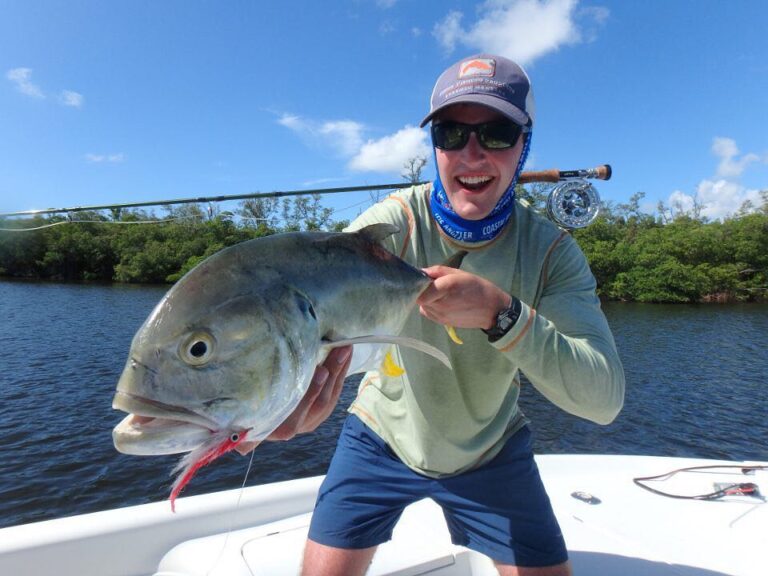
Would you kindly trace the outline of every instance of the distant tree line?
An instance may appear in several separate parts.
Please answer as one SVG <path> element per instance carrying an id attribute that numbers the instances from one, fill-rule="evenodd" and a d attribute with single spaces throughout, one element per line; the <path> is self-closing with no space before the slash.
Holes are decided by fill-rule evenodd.
<path id="1" fill-rule="evenodd" d="M 761 192 L 762 204 L 759 208 L 747 203 L 738 208 L 733 216 L 722 220 L 708 221 L 701 213 L 701 207 L 695 204 L 689 211 L 680 206 L 667 207 L 660 203 L 655 216 L 642 211 L 640 205 L 645 193 L 637 193 L 625 204 L 604 203 L 596 223 L 573 233 L 588 259 L 597 281 L 599 296 L 608 300 L 649 302 L 768 301 L 768 190 Z M 533 185 L 520 191 L 522 196 L 537 209 L 543 210 L 549 190 L 548 185 Z"/>
<path id="2" fill-rule="evenodd" d="M 76 212 L 70 217 L 58 216 L 0 220 L 0 245 L 0 276 L 6 277 L 68 281 L 96 281 L 134 283 L 156 283 L 173 282 L 208 256 L 228 246 L 251 239 L 280 232 L 307 230 L 341 230 L 348 222 L 332 220 L 332 210 L 321 205 L 318 195 L 279 200 L 275 198 L 246 200 L 233 212 L 221 212 L 214 206 L 205 207 L 199 204 L 188 204 L 177 207 L 165 206 L 165 216 L 160 218 L 143 210 L 113 210 L 109 212 Z"/>
<path id="3" fill-rule="evenodd" d="M 0 231 L 0 277 L 78 281 L 155 283 L 174 282 L 203 259 L 225 247 L 253 238 L 281 232 L 304 230 L 341 230 L 348 222 L 333 220 L 332 210 L 322 207 L 319 196 L 301 196 L 290 199 L 259 199 L 242 202 L 234 212 L 223 212 L 200 204 L 166 207 L 163 218 L 141 210 L 76 213 L 72 223 L 64 216 L 0 220 L 0 229 L 41 228 L 35 231 Z M 602 299 L 649 302 L 768 301 L 768 191 L 762 192 L 762 206 L 744 206 L 730 218 L 708 222 L 695 207 L 690 211 L 659 206 L 657 216 L 641 212 L 642 193 L 634 194 L 626 204 L 605 204 L 597 221 L 589 227 L 573 233 L 588 258 Z M 544 209 L 549 186 L 536 184 L 518 188 L 518 195 L 540 211 Z"/>

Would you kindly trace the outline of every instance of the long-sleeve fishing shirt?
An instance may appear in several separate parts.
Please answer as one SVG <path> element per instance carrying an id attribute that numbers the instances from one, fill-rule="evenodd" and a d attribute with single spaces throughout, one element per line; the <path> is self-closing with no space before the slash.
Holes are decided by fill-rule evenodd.
<path id="1" fill-rule="evenodd" d="M 522 301 L 522 313 L 511 331 L 492 344 L 480 329 L 456 329 L 463 345 L 452 342 L 443 326 L 421 316 L 415 307 L 400 334 L 425 341 L 448 353 L 452 371 L 424 353 L 401 347 L 392 349 L 395 362 L 406 371 L 401 376 L 390 376 L 381 371 L 368 371 L 361 382 L 357 397 L 349 409 L 385 440 L 404 463 L 421 474 L 437 477 L 459 473 L 486 463 L 498 453 L 506 440 L 527 422 L 518 405 L 521 370 L 540 393 L 563 410 L 601 424 L 611 423 L 621 409 L 624 395 L 624 375 L 615 344 L 595 291 L 596 284 L 584 255 L 573 238 L 524 204 L 517 201 L 511 220 L 499 236 L 484 245 L 458 243 L 443 234 L 429 210 L 430 184 L 401 191 L 370 208 L 351 224 L 350 231 L 378 222 L 393 223 L 400 231 L 384 241 L 385 247 L 419 269 L 445 262 L 459 250 L 468 250 L 460 269 L 485 278 Z"/>

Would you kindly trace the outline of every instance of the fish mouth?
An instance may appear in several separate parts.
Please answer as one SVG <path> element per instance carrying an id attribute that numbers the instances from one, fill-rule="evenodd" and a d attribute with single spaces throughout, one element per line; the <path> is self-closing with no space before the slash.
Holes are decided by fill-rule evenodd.
<path id="1" fill-rule="evenodd" d="M 113 399 L 112 408 L 126 412 L 135 417 L 135 425 L 142 425 L 154 419 L 158 419 L 193 424 L 214 431 L 221 429 L 219 423 L 207 417 L 187 408 L 175 405 L 168 404 L 152 399 L 121 391 L 117 391 Z"/>
<path id="2" fill-rule="evenodd" d="M 112 408 L 129 413 L 113 430 L 113 440 L 118 452 L 134 455 L 156 455 L 181 453 L 193 450 L 209 440 L 213 434 L 222 429 L 218 422 L 184 407 L 169 404 L 121 391 L 117 391 L 113 400 Z"/>

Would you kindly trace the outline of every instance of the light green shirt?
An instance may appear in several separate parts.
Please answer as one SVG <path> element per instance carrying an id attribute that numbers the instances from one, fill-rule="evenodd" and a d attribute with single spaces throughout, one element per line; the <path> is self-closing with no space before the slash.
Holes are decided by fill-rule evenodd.
<path id="1" fill-rule="evenodd" d="M 472 469 L 495 457 L 506 440 L 527 422 L 518 406 L 521 370 L 539 392 L 563 410 L 601 424 L 611 423 L 623 405 L 624 375 L 612 336 L 595 291 L 596 283 L 582 252 L 572 237 L 519 201 L 510 221 L 497 238 L 483 245 L 460 244 L 444 235 L 428 210 L 431 184 L 401 191 L 373 206 L 353 222 L 349 230 L 384 221 L 396 225 L 400 231 L 384 241 L 385 247 L 419 269 L 442 263 L 459 250 L 469 250 L 460 268 L 485 278 L 522 301 L 522 314 L 512 330 L 492 345 L 480 329 L 456 329 L 464 345 L 453 344 L 444 327 L 423 317 L 414 309 L 401 334 L 425 341 L 448 353 L 453 369 L 448 369 L 426 354 L 403 347 L 392 350 L 395 362 L 406 370 L 402 376 L 388 376 L 380 372 L 366 372 L 350 410 L 385 440 L 401 460 L 413 470 L 435 478 Z"/>

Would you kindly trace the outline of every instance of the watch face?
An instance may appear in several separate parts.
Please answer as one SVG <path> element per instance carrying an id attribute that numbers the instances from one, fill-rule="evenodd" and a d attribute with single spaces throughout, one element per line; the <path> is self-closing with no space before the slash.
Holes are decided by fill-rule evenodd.
<path id="1" fill-rule="evenodd" d="M 521 312 L 514 301 L 513 301 L 512 305 L 507 309 L 500 312 L 497 318 L 497 327 L 502 333 L 506 333 L 517 321 Z"/>
<path id="2" fill-rule="evenodd" d="M 521 312 L 519 299 L 514 298 L 509 308 L 498 313 L 495 325 L 489 329 L 483 331 L 488 335 L 491 342 L 495 341 L 502 337 L 517 321 Z"/>
<path id="3" fill-rule="evenodd" d="M 511 316 L 512 310 L 506 310 L 503 315 L 499 317 L 498 321 L 498 325 L 501 330 L 505 331 L 514 323 L 514 319 Z"/>

